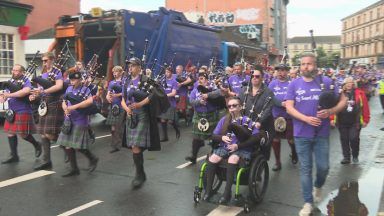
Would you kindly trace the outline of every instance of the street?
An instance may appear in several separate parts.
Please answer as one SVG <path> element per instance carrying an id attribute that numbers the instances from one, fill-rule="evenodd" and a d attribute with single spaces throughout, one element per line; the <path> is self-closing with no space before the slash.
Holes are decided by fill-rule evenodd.
<path id="1" fill-rule="evenodd" d="M 185 127 L 182 121 L 182 134 L 180 140 L 176 141 L 174 131 L 170 130 L 170 141 L 162 144 L 162 152 L 144 152 L 147 180 L 141 189 L 133 190 L 130 185 L 134 175 L 134 168 L 131 153 L 126 149 L 110 154 L 110 143 L 109 128 L 103 125 L 102 117 L 97 117 L 92 120 L 97 139 L 92 150 L 100 159 L 97 169 L 91 174 L 86 171 L 88 161 L 78 153 L 78 161 L 81 171 L 79 176 L 64 178 L 60 177 L 68 165 L 63 162 L 63 151 L 58 146 L 52 146 L 53 171 L 34 172 L 33 167 L 39 160 L 35 160 L 33 147 L 22 140 L 19 144 L 20 163 L 0 166 L 0 215 L 81 215 L 119 215 L 142 216 L 157 215 L 161 216 L 194 215 L 245 215 L 242 208 L 235 207 L 225 208 L 214 203 L 201 203 L 195 206 L 193 200 L 193 191 L 198 179 L 198 174 L 201 161 L 196 165 L 185 164 L 184 158 L 190 151 L 192 138 L 191 133 L 191 127 Z M 384 132 L 379 130 L 383 125 L 384 116 L 379 105 L 378 97 L 373 97 L 370 102 L 371 108 L 371 121 L 367 128 L 363 129 L 361 135 L 360 164 L 341 165 L 342 154 L 337 129 L 333 129 L 331 137 L 330 170 L 328 178 L 323 190 L 323 200 L 318 206 L 319 210 L 316 215 L 322 215 L 327 213 L 327 205 L 331 198 L 337 195 L 340 185 L 347 181 L 359 181 L 359 199 L 367 208 L 370 215 L 377 215 L 377 212 L 384 212 L 383 184 L 384 176 Z M 247 215 L 297 215 L 303 204 L 301 193 L 299 175 L 299 165 L 291 165 L 288 145 L 285 140 L 282 146 L 282 157 L 283 167 L 280 172 L 274 172 L 270 169 L 270 177 L 268 189 L 264 201 L 255 206 L 251 206 L 251 212 Z M 1 131 L 0 136 L 0 158 L 4 159 L 9 151 L 6 135 Z M 206 146 L 200 151 L 199 156 L 203 156 L 211 150 Z M 270 167 L 274 164 L 274 158 L 271 154 Z M 242 191 L 246 195 L 247 187 L 243 187 Z M 23 179 L 17 178 L 24 175 Z"/>

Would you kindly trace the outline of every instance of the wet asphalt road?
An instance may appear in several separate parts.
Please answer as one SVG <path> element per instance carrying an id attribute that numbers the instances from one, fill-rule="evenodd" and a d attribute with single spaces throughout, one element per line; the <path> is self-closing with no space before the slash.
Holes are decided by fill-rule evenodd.
<path id="1" fill-rule="evenodd" d="M 62 178 L 61 174 L 65 172 L 68 165 L 63 162 L 63 153 L 61 149 L 56 147 L 52 148 L 53 173 L 15 184 L 15 178 L 34 172 L 32 168 L 39 160 L 34 158 L 34 151 L 31 145 L 21 140 L 19 146 L 20 163 L 8 165 L 0 165 L 0 215 L 58 215 L 97 200 L 102 201 L 80 211 L 75 215 L 115 215 L 150 216 L 207 215 L 219 206 L 215 203 L 201 203 L 195 207 L 193 200 L 193 191 L 198 179 L 199 165 L 190 166 L 180 169 L 175 168 L 185 163 L 184 158 L 190 152 L 191 134 L 191 128 L 183 125 L 181 139 L 176 141 L 173 130 L 169 129 L 171 141 L 163 144 L 161 152 L 144 152 L 145 168 L 148 179 L 140 190 L 133 190 L 130 185 L 134 175 L 132 156 L 127 149 L 111 154 L 109 144 L 111 137 L 102 137 L 109 134 L 109 128 L 104 126 L 101 118 L 94 118 L 94 128 L 98 138 L 92 150 L 100 158 L 99 165 L 94 173 L 90 174 L 85 170 L 88 166 L 87 161 L 83 156 L 78 154 L 78 161 L 81 171 L 81 175 L 70 178 Z M 326 206 L 330 198 L 337 195 L 337 190 L 344 181 L 359 181 L 359 200 L 368 207 L 369 215 L 377 215 L 377 212 L 384 212 L 383 176 L 384 172 L 384 132 L 379 130 L 383 126 L 384 118 L 377 96 L 370 101 L 371 107 L 371 123 L 362 131 L 361 138 L 360 163 L 356 165 L 343 165 L 339 163 L 342 158 L 337 129 L 332 131 L 331 142 L 331 164 L 329 176 L 323 189 L 324 201 L 319 204 L 319 212 L 315 215 L 322 215 L 326 213 Z M 278 173 L 270 171 L 270 179 L 267 193 L 262 203 L 251 207 L 251 212 L 247 215 L 296 215 L 303 204 L 300 191 L 299 166 L 290 164 L 288 144 L 283 140 L 282 155 L 283 169 Z M 0 131 L 0 158 L 5 158 L 9 151 L 6 135 Z M 210 151 L 209 147 L 204 147 L 198 155 L 202 156 Z M 1 186 L 5 181 L 13 183 L 8 186 Z M 274 160 L 272 156 L 268 164 L 272 167 Z M 241 188 L 245 195 L 247 188 Z M 245 215 L 244 212 L 237 215 Z"/>

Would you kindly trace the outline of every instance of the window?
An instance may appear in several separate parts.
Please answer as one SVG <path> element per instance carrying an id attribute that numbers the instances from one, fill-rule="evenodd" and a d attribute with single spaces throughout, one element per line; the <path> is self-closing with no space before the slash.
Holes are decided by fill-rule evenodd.
<path id="1" fill-rule="evenodd" d="M 365 12 L 363 15 L 363 23 L 366 22 L 368 22 Z"/>
<path id="2" fill-rule="evenodd" d="M 294 45 L 294 50 L 297 50 L 298 48 L 297 44 Z"/>
<path id="3" fill-rule="evenodd" d="M 352 27 L 356 26 L 355 25 L 355 20 L 356 19 L 352 18 Z"/>
<path id="4" fill-rule="evenodd" d="M 370 11 L 370 20 L 373 20 L 373 11 Z"/>
<path id="5" fill-rule="evenodd" d="M 308 50 L 308 44 L 305 44 L 304 46 L 304 50 Z"/>
<path id="6" fill-rule="evenodd" d="M 360 23 L 360 16 L 358 16 L 357 19 L 357 25 L 361 24 Z"/>
<path id="7" fill-rule="evenodd" d="M 380 18 L 380 8 L 381 7 L 377 8 L 377 19 Z"/>
<path id="8" fill-rule="evenodd" d="M 0 74 L 11 74 L 11 70 L 13 66 L 14 62 L 14 46 L 13 35 L 11 34 L 6 34 L 0 33 Z"/>

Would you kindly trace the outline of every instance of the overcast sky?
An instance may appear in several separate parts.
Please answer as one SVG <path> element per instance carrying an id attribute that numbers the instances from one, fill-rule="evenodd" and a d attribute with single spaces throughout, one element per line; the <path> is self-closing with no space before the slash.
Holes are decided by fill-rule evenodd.
<path id="1" fill-rule="evenodd" d="M 378 1 L 379 0 L 290 0 L 288 7 L 288 37 L 301 36 L 309 36 L 309 30 L 313 28 L 315 36 L 322 35 L 341 35 L 341 19 L 353 13 Z M 165 0 L 108 0 L 110 1 L 102 0 L 81 0 L 81 12 L 87 13 L 92 7 L 100 7 L 105 10 L 110 9 L 128 9 L 134 11 L 142 11 L 146 12 L 150 10 L 155 10 L 165 5 Z"/>

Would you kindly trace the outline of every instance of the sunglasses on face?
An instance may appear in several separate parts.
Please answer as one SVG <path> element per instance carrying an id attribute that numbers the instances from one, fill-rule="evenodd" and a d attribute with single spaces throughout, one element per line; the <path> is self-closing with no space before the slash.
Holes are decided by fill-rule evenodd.
<path id="1" fill-rule="evenodd" d="M 238 104 L 230 104 L 227 106 L 230 110 L 230 108 L 236 108 L 240 105 Z"/>
<path id="2" fill-rule="evenodd" d="M 260 79 L 261 77 L 261 75 L 252 75 L 252 78 Z"/>
<path id="3" fill-rule="evenodd" d="M 43 59 L 42 62 L 47 62 L 49 60 L 47 59 Z"/>

